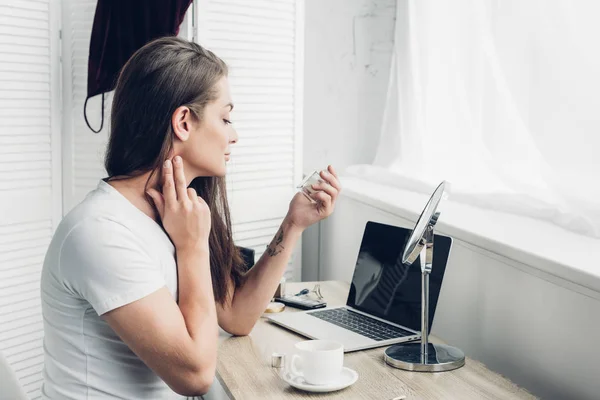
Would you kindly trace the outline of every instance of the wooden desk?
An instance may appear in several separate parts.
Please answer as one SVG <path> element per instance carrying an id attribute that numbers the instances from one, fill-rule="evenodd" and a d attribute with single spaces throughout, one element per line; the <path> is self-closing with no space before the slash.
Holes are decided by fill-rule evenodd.
<path id="1" fill-rule="evenodd" d="M 222 335 L 219 347 L 217 371 L 217 377 L 230 397 L 237 400 L 254 399 L 312 399 L 316 398 L 389 400 L 405 394 L 406 399 L 531 399 L 535 397 L 505 378 L 489 370 L 479 362 L 467 358 L 465 367 L 453 371 L 438 373 L 426 373 L 410 372 L 392 368 L 386 365 L 383 358 L 384 347 L 345 354 L 344 365 L 357 371 L 360 377 L 355 384 L 341 391 L 323 394 L 303 392 L 291 387 L 278 376 L 279 370 L 271 367 L 271 356 L 273 352 L 285 352 L 289 363 L 294 343 L 307 339 L 260 318 L 249 337 L 233 337 Z M 322 282 L 321 291 L 329 306 L 345 305 L 349 285 L 341 282 Z M 287 283 L 286 293 L 297 292 L 304 288 L 312 289 L 315 282 Z M 286 308 L 286 312 L 295 312 L 294 308 Z"/>

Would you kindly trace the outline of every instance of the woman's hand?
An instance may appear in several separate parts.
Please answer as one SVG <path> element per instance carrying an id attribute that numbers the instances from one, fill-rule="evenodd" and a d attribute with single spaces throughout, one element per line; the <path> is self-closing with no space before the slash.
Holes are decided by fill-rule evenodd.
<path id="1" fill-rule="evenodd" d="M 203 199 L 199 197 L 194 189 L 187 187 L 182 159 L 178 155 L 172 160 L 166 160 L 163 167 L 163 182 L 162 193 L 154 189 L 149 189 L 148 194 L 154 202 L 165 230 L 173 242 L 177 250 L 192 249 L 208 249 L 208 240 L 211 227 L 211 215 L 209 207 Z"/>
<path id="2" fill-rule="evenodd" d="M 337 197 L 342 188 L 341 187 L 337 174 L 332 166 L 328 166 L 327 171 L 321 171 L 320 176 L 323 182 L 312 185 L 312 188 L 317 191 L 310 196 L 317 202 L 312 204 L 303 193 L 296 193 L 290 204 L 288 213 L 286 217 L 292 224 L 302 229 L 306 229 L 309 226 L 319 221 L 328 217 L 334 210 Z"/>

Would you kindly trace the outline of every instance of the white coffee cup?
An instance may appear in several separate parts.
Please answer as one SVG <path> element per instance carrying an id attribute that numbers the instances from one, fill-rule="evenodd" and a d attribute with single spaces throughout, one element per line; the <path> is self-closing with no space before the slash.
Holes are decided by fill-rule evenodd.
<path id="1" fill-rule="evenodd" d="M 295 344 L 295 348 L 296 354 L 293 355 L 290 364 L 291 371 L 294 375 L 303 377 L 307 383 L 315 385 L 322 385 L 335 382 L 339 379 L 343 366 L 344 354 L 343 345 L 338 342 L 330 340 L 309 340 L 300 342 Z"/>

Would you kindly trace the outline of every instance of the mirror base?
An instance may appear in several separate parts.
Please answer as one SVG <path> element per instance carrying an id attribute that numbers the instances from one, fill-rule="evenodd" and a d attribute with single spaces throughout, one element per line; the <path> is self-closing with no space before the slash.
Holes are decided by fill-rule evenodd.
<path id="1" fill-rule="evenodd" d="M 463 352 L 459 348 L 441 344 L 428 343 L 428 356 L 425 363 L 421 356 L 421 342 L 412 342 L 410 343 L 404 343 L 391 346 L 385 350 L 384 357 L 387 364 L 393 367 L 409 371 L 424 372 L 442 372 L 457 369 L 465 365 L 465 357 Z"/>

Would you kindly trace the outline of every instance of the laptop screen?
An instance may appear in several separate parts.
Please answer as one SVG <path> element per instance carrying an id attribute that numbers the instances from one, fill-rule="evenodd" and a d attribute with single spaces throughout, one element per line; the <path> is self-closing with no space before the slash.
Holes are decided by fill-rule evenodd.
<path id="1" fill-rule="evenodd" d="M 347 305 L 354 308 L 372 315 L 417 331 L 421 330 L 421 271 L 419 257 L 411 267 L 404 266 L 401 261 L 403 249 L 411 230 L 399 227 L 372 222 L 368 222 L 365 229 L 350 289 Z M 452 241 L 450 237 L 435 235 L 432 273 L 430 275 L 429 327 L 431 328 Z"/>

